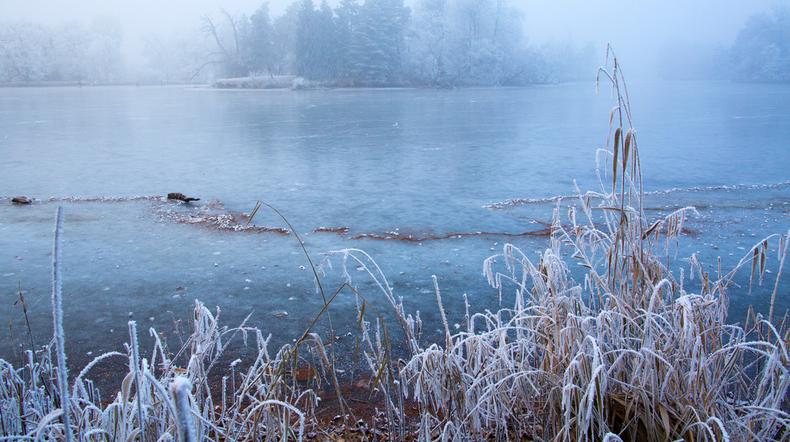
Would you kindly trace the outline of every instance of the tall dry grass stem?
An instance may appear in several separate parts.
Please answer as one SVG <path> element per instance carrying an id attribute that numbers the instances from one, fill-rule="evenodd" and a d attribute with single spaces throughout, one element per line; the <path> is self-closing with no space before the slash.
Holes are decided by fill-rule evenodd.
<path id="1" fill-rule="evenodd" d="M 52 298 L 53 326 L 57 357 L 57 382 L 60 396 L 61 418 L 63 425 L 63 434 L 66 442 L 71 442 L 72 436 L 70 413 L 71 406 L 69 396 L 67 364 L 65 349 L 65 335 L 63 327 L 62 292 L 61 249 L 63 221 L 63 209 L 59 206 L 56 210 L 52 258 Z"/>

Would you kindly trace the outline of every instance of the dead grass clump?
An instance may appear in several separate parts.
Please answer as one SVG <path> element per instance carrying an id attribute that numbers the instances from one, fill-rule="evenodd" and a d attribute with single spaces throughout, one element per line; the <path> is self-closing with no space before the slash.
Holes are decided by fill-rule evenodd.
<path id="1" fill-rule="evenodd" d="M 192 320 L 193 331 L 182 348 L 171 352 L 154 329 L 148 331 L 156 343 L 147 358 L 139 352 L 136 323 L 129 322 L 130 342 L 125 351 L 102 354 L 86 365 L 70 383 L 61 384 L 59 363 L 53 354 L 58 346 L 49 345 L 39 352 L 27 351 L 28 362 L 19 369 L 0 359 L 0 440 L 64 440 L 72 433 L 79 440 L 136 440 L 147 441 L 170 440 L 194 441 L 201 440 L 221 440 L 302 439 L 307 420 L 320 400 L 312 387 L 326 373 L 319 362 L 311 382 L 296 382 L 288 373 L 299 357 L 292 347 L 286 346 L 273 352 L 268 347 L 269 337 L 264 337 L 258 329 L 242 325 L 236 328 L 220 327 L 217 319 L 219 312 L 213 313 L 197 301 Z M 88 378 L 93 367 L 111 358 L 126 359 L 129 371 L 122 377 L 121 389 L 113 396 L 105 399 Z M 254 349 L 254 357 L 243 369 L 239 360 L 223 365 L 220 382 L 210 382 L 230 341 L 241 339 Z M 316 336 L 313 342 L 304 343 L 302 358 L 314 350 L 321 352 L 322 345 Z M 63 401 L 68 402 L 67 413 L 63 413 Z M 64 392 L 59 385 L 68 386 Z"/>
<path id="2" fill-rule="evenodd" d="M 411 397 L 420 404 L 423 418 L 422 435 L 446 440 L 533 437 L 543 440 L 581 441 L 586 440 L 778 440 L 786 437 L 789 421 L 787 392 L 790 384 L 786 321 L 775 322 L 773 308 L 790 234 L 766 238 L 749 251 L 733 271 L 711 275 L 693 256 L 688 274 L 671 272 L 669 245 L 678 240 L 689 207 L 662 218 L 649 220 L 643 209 L 639 151 L 622 74 L 616 58 L 599 72 L 611 85 L 617 103 L 610 113 L 611 130 L 606 149 L 598 150 L 600 190 L 577 195 L 579 203 L 569 208 L 562 224 L 559 204 L 555 210 L 550 245 L 536 261 L 511 244 L 505 245 L 501 253 L 486 260 L 483 273 L 503 297 L 513 293 L 513 307 L 467 315 L 465 331 L 446 335 L 446 343 L 421 347 L 401 369 Z M 752 314 L 744 326 L 727 324 L 728 292 L 738 269 L 752 265 L 752 279 L 763 281 L 769 241 L 778 242 L 779 263 L 769 317 Z M 584 267 L 585 273 L 580 281 L 571 277 L 570 265 Z"/>

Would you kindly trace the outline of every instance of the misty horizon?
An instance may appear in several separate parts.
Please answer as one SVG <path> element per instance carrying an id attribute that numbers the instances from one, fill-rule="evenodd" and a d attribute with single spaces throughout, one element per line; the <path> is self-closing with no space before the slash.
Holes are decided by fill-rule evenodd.
<path id="1" fill-rule="evenodd" d="M 679 4 L 671 2 L 653 1 L 637 3 L 613 0 L 594 2 L 576 0 L 563 2 L 533 1 L 528 2 L 514 1 L 506 2 L 522 14 L 523 40 L 536 47 L 548 45 L 594 48 L 596 56 L 592 65 L 583 67 L 590 73 L 590 81 L 608 42 L 614 47 L 621 59 L 627 62 L 632 80 L 662 78 L 665 61 L 674 58 L 678 65 L 689 63 L 676 60 L 685 58 L 693 64 L 700 53 L 704 56 L 729 47 L 748 19 L 756 14 L 769 13 L 782 3 L 774 0 L 761 0 L 749 2 L 727 1 L 703 1 Z M 276 0 L 264 2 L 256 0 L 237 0 L 226 2 L 203 0 L 195 2 L 179 1 L 162 4 L 149 0 L 132 3 L 116 1 L 74 1 L 60 2 L 56 5 L 40 0 L 27 1 L 9 0 L 0 5 L 0 23 L 27 22 L 59 27 L 75 24 L 84 27 L 107 26 L 115 28 L 120 39 L 120 51 L 124 70 L 133 77 L 150 62 L 150 41 L 168 41 L 185 38 L 194 40 L 207 38 L 200 30 L 203 17 L 221 18 L 224 10 L 236 17 L 250 17 L 261 4 L 268 4 L 272 18 L 281 17 L 295 0 Z M 414 12 L 419 0 L 405 1 L 405 6 Z M 332 6 L 338 6 L 338 0 L 327 2 Z"/>

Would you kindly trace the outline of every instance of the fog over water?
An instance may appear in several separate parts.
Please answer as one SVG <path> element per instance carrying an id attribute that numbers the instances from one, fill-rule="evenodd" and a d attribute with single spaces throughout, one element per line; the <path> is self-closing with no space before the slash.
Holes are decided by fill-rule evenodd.
<path id="1" fill-rule="evenodd" d="M 591 45 L 600 52 L 607 42 L 612 43 L 623 60 L 628 62 L 628 70 L 635 79 L 656 77 L 669 53 L 675 58 L 694 57 L 698 50 L 710 50 L 731 45 L 738 32 L 750 16 L 782 6 L 788 2 L 777 0 L 709 0 L 677 1 L 648 0 L 644 1 L 606 0 L 589 1 L 583 0 L 509 0 L 509 4 L 522 11 L 525 37 L 535 44 L 552 43 Z M 119 24 L 123 34 L 122 48 L 128 67 L 133 69 L 144 63 L 145 39 L 155 35 L 190 34 L 199 28 L 201 16 L 218 15 L 222 8 L 230 13 L 251 15 L 261 4 L 268 3 L 273 18 L 282 15 L 294 0 L 271 0 L 267 2 L 256 0 L 175 0 L 163 2 L 156 0 L 123 1 L 119 0 L 65 0 L 56 2 L 45 0 L 3 0 L 0 4 L 0 20 L 26 20 L 48 24 L 59 24 L 70 21 L 89 23 L 98 20 L 108 20 Z M 406 6 L 414 7 L 419 0 L 406 0 Z M 339 0 L 329 0 L 329 5 L 336 6 Z"/>

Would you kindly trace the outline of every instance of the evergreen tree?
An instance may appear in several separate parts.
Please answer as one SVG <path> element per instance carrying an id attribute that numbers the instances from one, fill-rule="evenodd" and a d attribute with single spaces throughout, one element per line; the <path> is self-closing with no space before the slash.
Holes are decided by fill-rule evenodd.
<path id="1" fill-rule="evenodd" d="M 449 86 L 452 82 L 448 75 L 447 68 L 448 62 L 449 38 L 447 26 L 447 11 L 448 7 L 447 0 L 421 0 L 413 17 L 407 39 L 408 72 L 411 78 L 418 83 L 440 86 Z"/>
<path id="2" fill-rule="evenodd" d="M 263 3 L 254 14 L 250 17 L 249 30 L 245 40 L 245 51 L 248 65 L 253 71 L 274 73 L 277 65 L 274 37 L 274 31 L 269 12 L 268 3 Z"/>
<path id="3" fill-rule="evenodd" d="M 292 74 L 296 72 L 296 39 L 300 8 L 300 3 L 294 2 L 288 7 L 283 15 L 274 20 L 273 24 L 274 58 L 277 62 L 276 72 L 279 74 Z"/>
<path id="4" fill-rule="evenodd" d="M 294 54 L 296 74 L 300 76 L 309 78 L 314 48 L 314 40 L 311 34 L 315 12 L 315 8 L 312 0 L 302 0 L 299 4 L 296 28 Z"/>
<path id="5" fill-rule="evenodd" d="M 336 49 L 335 53 L 336 57 L 336 70 L 338 79 L 342 82 L 352 82 L 355 72 L 355 68 L 359 54 L 353 50 L 357 47 L 354 40 L 359 24 L 360 5 L 357 0 L 341 0 L 336 12 L 335 27 Z"/>
<path id="6" fill-rule="evenodd" d="M 337 78 L 337 54 L 338 56 L 337 43 L 338 45 L 334 13 L 332 9 L 328 4 L 326 0 L 323 0 L 319 9 L 315 14 L 312 29 L 313 38 L 315 39 L 313 59 L 312 78 L 320 80 L 327 80 Z"/>
<path id="7" fill-rule="evenodd" d="M 302 0 L 299 9 L 296 30 L 295 49 L 296 71 L 297 75 L 314 80 L 329 80 L 335 75 L 335 62 L 334 51 L 336 43 L 334 25 L 334 13 L 325 1 L 321 5 L 320 9 L 316 10 L 312 0 Z"/>
<path id="8" fill-rule="evenodd" d="M 356 61 L 354 68 L 354 75 L 360 83 L 370 85 L 390 85 L 400 81 L 405 27 L 409 16 L 409 10 L 405 7 L 402 0 L 366 0 L 360 12 L 358 28 L 355 30 L 353 43 Z"/>

